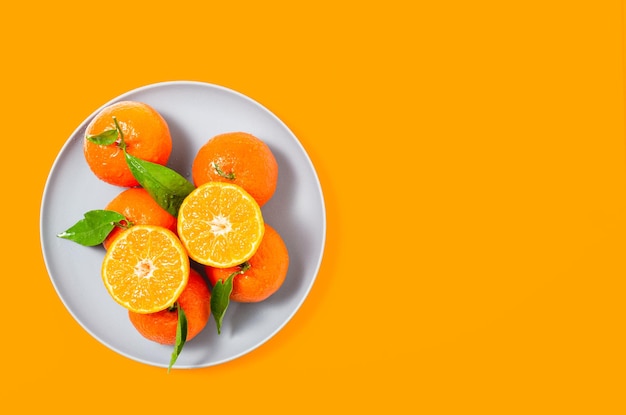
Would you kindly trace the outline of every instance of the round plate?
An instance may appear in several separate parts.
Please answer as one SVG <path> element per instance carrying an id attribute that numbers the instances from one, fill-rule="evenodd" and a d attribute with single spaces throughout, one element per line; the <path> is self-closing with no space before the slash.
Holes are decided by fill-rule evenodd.
<path id="1" fill-rule="evenodd" d="M 40 235 L 44 259 L 52 282 L 61 300 L 78 323 L 96 339 L 118 353 L 134 360 L 159 367 L 168 367 L 173 347 L 158 344 L 142 338 L 131 324 L 126 311 L 109 296 L 102 282 L 100 270 L 105 250 L 102 246 L 86 247 L 56 236 L 80 220 L 86 211 L 104 208 L 123 188 L 113 186 L 97 179 L 86 164 L 82 148 L 85 129 L 92 118 L 104 107 L 120 100 L 142 101 L 154 107 L 167 120 L 173 140 L 173 149 L 168 165 L 191 180 L 191 166 L 196 152 L 211 136 L 230 131 L 245 131 L 257 136 L 268 144 L 277 159 L 279 170 L 277 190 L 271 200 L 263 206 L 264 219 L 281 234 L 289 250 L 290 266 L 285 282 L 277 293 L 261 303 L 231 303 L 225 315 L 221 335 L 218 334 L 212 317 L 203 332 L 186 344 L 174 368 L 194 368 L 211 366 L 234 359 L 255 349 L 276 334 L 292 317 L 304 301 L 317 275 L 324 250 L 326 223 L 323 195 L 315 169 L 300 142 L 282 121 L 257 102 L 233 90 L 200 82 L 177 81 L 153 84 L 130 91 L 110 101 L 98 109 L 73 132 L 57 156 L 47 180 L 41 204 Z"/>

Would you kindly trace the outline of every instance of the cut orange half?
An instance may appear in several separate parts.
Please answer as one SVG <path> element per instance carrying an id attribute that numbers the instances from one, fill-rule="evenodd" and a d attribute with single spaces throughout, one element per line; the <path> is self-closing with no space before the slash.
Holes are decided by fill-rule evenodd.
<path id="1" fill-rule="evenodd" d="M 121 233 L 109 247 L 105 255 L 102 266 L 102 276 L 105 287 L 116 302 L 129 310 L 138 313 L 150 313 L 163 310 L 173 305 L 187 284 L 190 270 L 189 258 L 181 242 L 173 232 L 165 228 L 149 225 L 135 225 Z"/>
<path id="2" fill-rule="evenodd" d="M 260 207 L 250 194 L 241 187 L 235 184 L 219 182 L 207 182 L 194 190 L 183 200 L 178 213 L 178 235 L 191 258 L 199 263 L 219 268 L 225 268 L 241 264 L 251 258 L 258 248 L 263 237 L 265 227 Z"/>

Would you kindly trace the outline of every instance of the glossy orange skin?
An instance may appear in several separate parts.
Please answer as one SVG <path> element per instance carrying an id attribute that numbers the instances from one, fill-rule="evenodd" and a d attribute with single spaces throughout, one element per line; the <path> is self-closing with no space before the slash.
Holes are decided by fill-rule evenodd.
<path id="1" fill-rule="evenodd" d="M 133 187 L 139 185 L 127 165 L 123 151 L 119 147 L 117 143 L 109 145 L 100 145 L 92 142 L 86 137 L 97 135 L 107 130 L 115 129 L 114 117 L 116 117 L 123 133 L 128 153 L 141 159 L 163 165 L 168 162 L 172 149 L 172 141 L 168 125 L 163 117 L 152 107 L 144 103 L 132 101 L 121 101 L 106 107 L 97 114 L 87 127 L 83 145 L 83 151 L 85 159 L 91 170 L 98 178 L 110 184 L 123 187 Z"/>
<path id="2" fill-rule="evenodd" d="M 235 276 L 233 280 L 233 288 L 230 299 L 239 302 L 259 302 L 268 298 L 277 291 L 283 284 L 287 274 L 289 265 L 289 256 L 287 248 L 282 238 L 277 231 L 265 223 L 265 232 L 258 250 L 248 261 L 250 268 L 243 273 Z M 234 272 L 240 271 L 240 267 L 222 268 L 217 268 L 206 266 L 205 270 L 210 283 L 214 286 L 218 280 L 224 281 Z"/>
<path id="3" fill-rule="evenodd" d="M 191 340 L 201 332 L 207 324 L 210 314 L 210 292 L 205 281 L 199 273 L 195 269 L 190 269 L 189 279 L 187 285 L 177 300 L 177 302 L 184 310 L 188 326 L 187 341 Z M 130 311 L 128 313 L 130 321 L 140 334 L 147 339 L 165 345 L 171 345 L 175 344 L 178 319 L 178 313 L 177 309 L 171 311 L 167 309 L 155 313 L 141 314 Z"/>
<path id="4" fill-rule="evenodd" d="M 233 183 L 243 187 L 255 200 L 262 207 L 273 195 L 276 189 L 278 176 L 278 164 L 272 152 L 267 144 L 258 138 L 248 133 L 242 132 L 229 132 L 212 137 L 198 151 L 192 165 L 192 178 L 196 187 L 210 181 L 217 181 Z M 215 167 L 216 163 L 224 174 L 234 173 L 235 178 L 231 179 L 221 176 Z"/>
<path id="5" fill-rule="evenodd" d="M 177 219 L 161 207 L 158 204 L 148 193 L 144 188 L 131 188 L 123 191 L 110 201 L 105 209 L 117 212 L 125 216 L 130 223 L 137 225 L 149 225 L 160 226 L 168 229 L 176 234 L 177 230 Z M 111 243 L 126 228 L 115 227 L 103 242 L 103 246 L 107 249 Z"/>

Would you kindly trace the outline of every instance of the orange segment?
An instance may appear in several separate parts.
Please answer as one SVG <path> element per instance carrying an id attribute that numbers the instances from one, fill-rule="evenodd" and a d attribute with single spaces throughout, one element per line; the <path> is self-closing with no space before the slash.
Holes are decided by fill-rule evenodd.
<path id="1" fill-rule="evenodd" d="M 105 255 L 102 266 L 102 278 L 106 288 L 115 301 L 129 310 L 138 313 L 150 313 L 163 310 L 173 305 L 187 284 L 190 272 L 188 256 L 180 241 L 172 231 L 161 227 L 149 225 L 135 225 L 119 235 L 111 244 Z"/>
<path id="2" fill-rule="evenodd" d="M 252 257 L 260 245 L 264 232 L 264 222 L 259 205 L 242 187 L 234 184 L 219 182 L 207 182 L 197 188 L 187 196 L 181 205 L 178 215 L 178 234 L 190 257 L 201 264 L 208 265 L 218 268 L 224 268 L 233 266 L 243 263 Z"/>

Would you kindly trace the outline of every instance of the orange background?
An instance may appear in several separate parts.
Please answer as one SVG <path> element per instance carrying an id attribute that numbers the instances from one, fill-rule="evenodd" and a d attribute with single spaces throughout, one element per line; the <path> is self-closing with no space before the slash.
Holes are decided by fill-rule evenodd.
<path id="1" fill-rule="evenodd" d="M 3 8 L 0 27 L 4 79 L 1 98 L 4 243 L 2 250 L 3 311 L 1 412 L 62 410 L 68 414 L 95 408 L 108 412 L 292 413 L 329 410 L 475 414 L 582 413 L 612 414 L 625 413 L 626 166 L 624 88 L 624 7 L 621 1 L 570 2 L 520 1 L 379 2 L 321 1 L 301 5 L 293 2 L 210 2 L 205 6 L 184 6 L 184 1 L 155 7 L 151 1 L 93 3 L 55 2 L 45 5 L 15 2 Z M 107 349 L 79 327 L 58 299 L 46 271 L 39 242 L 39 207 L 48 171 L 66 139 L 92 111 L 121 93 L 151 83 L 172 80 L 195 80 L 218 84 L 240 91 L 268 107 L 295 132 L 317 168 L 326 201 L 328 227 L 326 251 L 318 278 L 302 308 L 280 333 L 258 349 L 232 362 L 204 369 L 167 371 L 134 362 Z"/>

